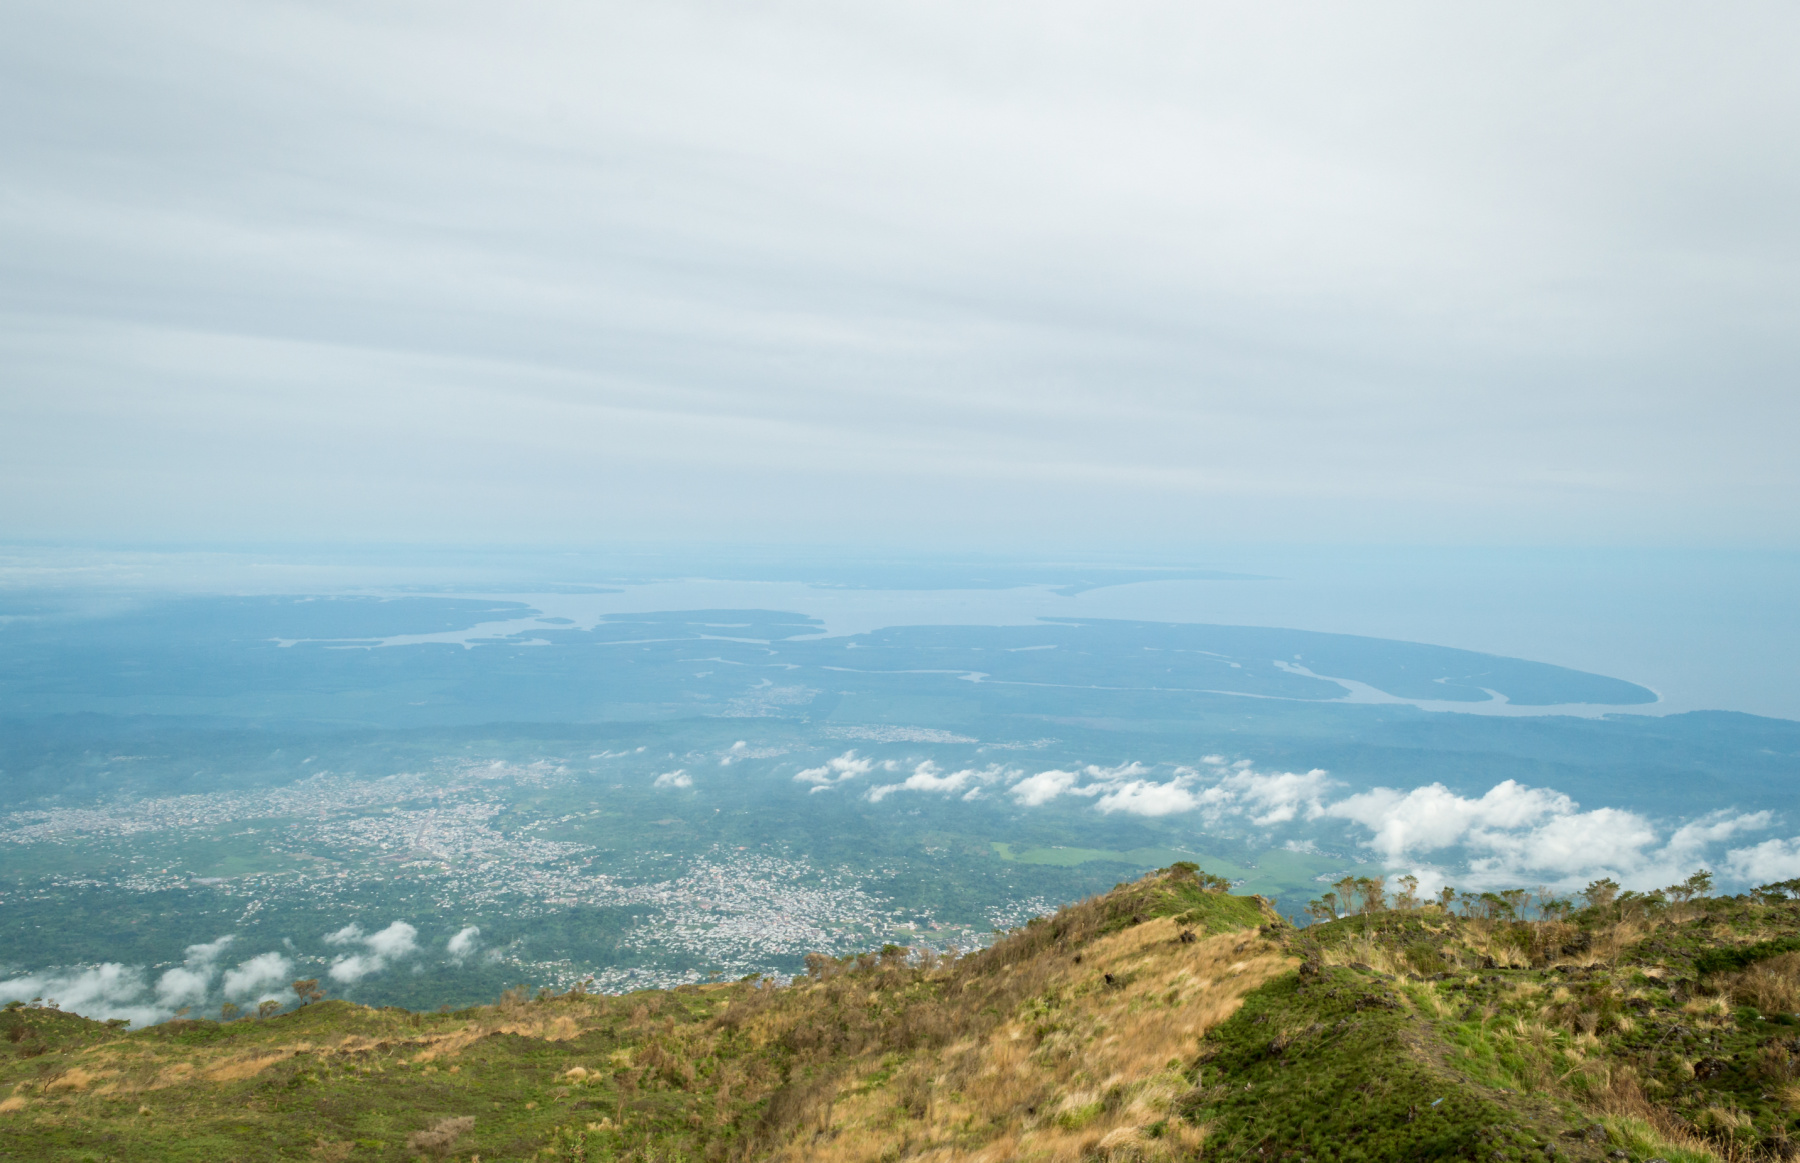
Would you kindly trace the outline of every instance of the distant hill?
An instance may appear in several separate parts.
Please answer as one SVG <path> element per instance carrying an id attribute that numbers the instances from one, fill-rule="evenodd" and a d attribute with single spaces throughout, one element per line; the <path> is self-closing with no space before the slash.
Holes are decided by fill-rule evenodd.
<path id="1" fill-rule="evenodd" d="M 1677 900 L 1629 895 L 1529 921 L 1513 917 L 1518 897 L 1472 898 L 1466 915 L 1371 895 L 1372 910 L 1296 931 L 1257 898 L 1233 896 L 1191 865 L 1177 865 L 1045 917 L 968 956 L 941 958 L 892 946 L 854 958 L 810 957 L 808 974 L 783 987 L 768 979 L 614 996 L 512 992 L 497 1005 L 429 1014 L 321 1000 L 279 1015 L 225 1022 L 179 1020 L 135 1032 L 15 1002 L 0 1017 L 0 1158 L 51 1160 L 477 1159 L 482 1160 L 1414 1160 L 1791 1159 L 1800 1126 L 1800 906 L 1781 885 L 1747 896 Z"/>

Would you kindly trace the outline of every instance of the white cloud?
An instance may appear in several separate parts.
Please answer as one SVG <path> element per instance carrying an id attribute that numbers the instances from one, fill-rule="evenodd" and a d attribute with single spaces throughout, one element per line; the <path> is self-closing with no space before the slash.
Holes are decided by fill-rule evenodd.
<path id="1" fill-rule="evenodd" d="M 127 1018 L 134 1025 L 148 1025 L 168 1019 L 178 1008 L 203 1006 L 211 995 L 217 959 L 235 940 L 228 936 L 209 942 L 187 946 L 185 964 L 163 971 L 153 986 L 147 983 L 144 968 L 110 963 L 70 971 L 46 970 L 0 982 L 0 1001 L 38 997 L 57 1002 L 59 1008 L 96 1019 Z M 284 980 L 290 965 L 280 954 L 267 953 L 224 973 L 224 996 L 240 997 L 263 986 Z"/>
<path id="2" fill-rule="evenodd" d="M 69 972 L 51 970 L 0 981 L 0 1001 L 41 999 L 57 1002 L 58 1008 L 94 1019 L 126 1018 L 134 1025 L 148 1025 L 169 1017 L 169 1008 L 148 1002 L 144 997 L 147 988 L 141 968 L 112 962 Z"/>
<path id="3" fill-rule="evenodd" d="M 475 951 L 481 931 L 478 926 L 466 926 L 449 939 L 445 950 L 451 959 L 459 963 Z"/>
<path id="4" fill-rule="evenodd" d="M 1290 822 L 1302 815 L 1316 819 L 1321 811 L 1320 797 L 1333 783 L 1324 771 L 1316 769 L 1305 773 L 1256 773 L 1243 760 L 1227 770 L 1220 756 L 1206 756 L 1201 762 L 1211 769 L 1177 768 L 1172 778 L 1162 781 L 1147 778 L 1153 769 L 1137 761 L 1110 766 L 1087 765 L 1078 774 L 1056 768 L 1018 779 L 1008 792 L 1020 806 L 1039 806 L 1064 795 L 1095 797 L 1097 810 L 1156 816 L 1199 810 L 1214 822 L 1228 816 L 1241 816 L 1260 827 Z"/>
<path id="5" fill-rule="evenodd" d="M 184 966 L 172 968 L 163 973 L 156 983 L 155 991 L 159 1004 L 172 1010 L 202 1004 L 209 994 L 212 980 L 216 973 L 213 962 L 236 939 L 231 935 L 227 935 L 210 942 L 186 946 Z"/>
<path id="6" fill-rule="evenodd" d="M 1450 851 L 1465 857 L 1473 886 L 1546 882 L 1568 889 L 1600 876 L 1612 876 L 1627 886 L 1641 890 L 1673 884 L 1708 862 L 1708 849 L 1738 834 L 1768 827 L 1772 813 L 1720 810 L 1676 828 L 1665 837 L 1662 828 L 1639 813 L 1611 807 L 1583 811 L 1573 799 L 1552 789 L 1532 788 L 1507 779 L 1474 799 L 1454 793 L 1437 783 L 1403 792 L 1385 787 L 1354 795 L 1325 807 L 1322 814 L 1358 823 L 1372 834 L 1365 843 L 1390 864 Z M 1779 851 L 1767 844 L 1741 852 L 1769 851 L 1769 865 L 1779 864 Z M 1444 873 L 1415 871 L 1424 880 L 1441 883 Z M 1746 855 L 1733 869 L 1757 863 Z"/>
<path id="7" fill-rule="evenodd" d="M 389 960 L 396 959 L 416 951 L 417 928 L 405 922 L 397 920 L 384 929 L 367 937 L 366 944 L 375 954 Z"/>
<path id="8" fill-rule="evenodd" d="M 875 761 L 858 757 L 856 751 L 850 750 L 820 766 L 799 771 L 793 778 L 798 782 L 808 782 L 821 785 L 817 790 L 865 775 L 875 767 Z"/>
<path id="9" fill-rule="evenodd" d="M 1789 839 L 1771 839 L 1751 847 L 1730 850 L 1724 864 L 1733 875 L 1753 884 L 1767 883 L 1800 877 L 1800 836 Z"/>
<path id="10" fill-rule="evenodd" d="M 199 970 L 177 967 L 165 972 L 157 981 L 155 991 L 158 1003 L 166 1008 L 172 1009 L 199 1004 L 204 1001 L 210 989 L 212 974 L 210 968 Z"/>
<path id="11" fill-rule="evenodd" d="M 1318 818 L 1322 811 L 1320 797 L 1334 783 L 1322 769 L 1314 769 L 1303 774 L 1291 772 L 1260 774 L 1246 768 L 1240 763 L 1237 770 L 1209 789 L 1208 805 L 1221 812 L 1232 811 L 1247 815 L 1252 823 L 1260 827 L 1291 822 L 1304 810 L 1308 819 Z"/>
<path id="12" fill-rule="evenodd" d="M 332 979 L 344 984 L 351 984 L 384 968 L 384 963 L 378 958 L 359 954 L 342 956 L 329 967 L 328 974 Z"/>
<path id="13" fill-rule="evenodd" d="M 693 780 L 683 768 L 659 774 L 654 782 L 654 786 L 660 788 L 692 788 Z"/>
<path id="14" fill-rule="evenodd" d="M 1555 813 L 1570 813 L 1576 805 L 1567 796 L 1541 789 L 1529 789 L 1509 779 L 1497 785 L 1477 801 L 1456 795 L 1438 782 L 1403 793 L 1385 787 L 1354 795 L 1324 808 L 1324 814 L 1358 822 L 1375 834 L 1368 844 L 1388 859 L 1398 861 L 1410 852 L 1437 849 L 1459 844 L 1473 832 L 1523 827 Z"/>
<path id="15" fill-rule="evenodd" d="M 1736 815 L 1727 810 L 1721 810 L 1678 828 L 1671 836 L 1668 845 L 1671 852 L 1699 851 L 1711 844 L 1719 843 L 1741 832 L 1764 830 L 1773 823 L 1773 814 L 1768 811 Z"/>
<path id="16" fill-rule="evenodd" d="M 1020 780 L 1007 791 L 1019 804 L 1026 806 L 1036 806 L 1049 802 L 1074 787 L 1079 777 L 1074 772 L 1052 769 L 1032 775 Z"/>
<path id="17" fill-rule="evenodd" d="M 333 962 L 327 972 L 332 979 L 346 984 L 353 983 L 387 968 L 390 963 L 417 951 L 417 929 L 407 922 L 396 920 L 380 931 L 366 936 L 354 922 L 324 937 L 326 944 L 339 945 L 362 943 L 368 952 L 342 955 Z"/>
<path id="18" fill-rule="evenodd" d="M 1567 794 L 1506 779 L 1476 797 L 1456 794 L 1439 782 L 1406 790 L 1380 787 L 1330 800 L 1339 783 L 1321 768 L 1302 772 L 1257 772 L 1252 762 L 1207 755 L 1194 767 L 1178 767 L 1170 778 L 1159 780 L 1141 763 L 1049 770 L 1012 778 L 1008 793 L 1018 806 L 1038 807 L 1064 796 L 1093 796 L 1097 811 L 1156 817 L 1196 812 L 1212 825 L 1236 819 L 1258 828 L 1273 829 L 1324 819 L 1341 820 L 1367 830 L 1366 846 L 1391 865 L 1444 856 L 1468 867 L 1454 878 L 1468 887 L 1546 883 L 1569 889 L 1601 875 L 1641 890 L 1675 883 L 1702 866 L 1720 867 L 1745 880 L 1783 879 L 1800 874 L 1800 837 L 1733 850 L 1720 859 L 1717 848 L 1734 837 L 1771 826 L 1773 813 L 1720 810 L 1671 829 L 1633 811 L 1605 807 L 1585 811 Z M 908 782 L 874 790 L 875 799 L 909 787 L 947 789 L 959 773 L 946 776 L 923 764 Z M 1411 869 L 1425 884 L 1441 885 L 1446 874 L 1427 865 Z M 1317 848 L 1313 839 L 1285 838 L 1286 847 L 1301 851 Z"/>
<path id="19" fill-rule="evenodd" d="M 991 765 L 984 769 L 966 769 L 944 774 L 934 762 L 927 760 L 917 765 L 911 775 L 900 783 L 873 787 L 867 792 L 870 802 L 878 802 L 890 795 L 900 791 L 956 793 L 971 789 L 978 792 L 981 785 L 999 782 L 1009 773 L 1002 765 Z M 976 798 L 973 794 L 962 797 L 966 799 Z"/>
<path id="20" fill-rule="evenodd" d="M 1143 816 L 1160 816 L 1190 811 L 1201 805 L 1199 799 L 1178 780 L 1161 783 L 1144 780 L 1129 781 L 1102 795 L 1095 805 L 1098 810 L 1109 813 L 1120 811 Z"/>
<path id="21" fill-rule="evenodd" d="M 264 995 L 285 985 L 292 979 L 293 961 L 279 952 L 267 952 L 241 962 L 234 968 L 226 970 L 223 976 L 222 988 L 226 997 L 234 999 Z"/>
<path id="22" fill-rule="evenodd" d="M 235 935 L 226 935 L 207 943 L 190 945 L 184 950 L 186 961 L 190 966 L 201 964 L 210 964 L 216 960 L 223 951 L 235 941 Z"/>

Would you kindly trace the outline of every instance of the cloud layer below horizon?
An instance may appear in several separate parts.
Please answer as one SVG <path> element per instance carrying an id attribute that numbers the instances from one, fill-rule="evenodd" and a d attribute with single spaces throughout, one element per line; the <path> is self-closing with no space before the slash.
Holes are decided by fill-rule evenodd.
<path id="1" fill-rule="evenodd" d="M 1260 834 L 1264 843 L 1310 848 L 1319 826 L 1344 828 L 1367 861 L 1418 874 L 1429 888 L 1453 879 L 1465 888 L 1549 885 L 1568 892 L 1605 875 L 1642 890 L 1676 883 L 1703 864 L 1726 880 L 1749 884 L 1800 876 L 1800 838 L 1743 842 L 1784 822 L 1768 811 L 1742 812 L 1725 808 L 1670 825 L 1629 810 L 1607 807 L 1586 809 L 1564 793 L 1505 780 L 1478 796 L 1459 795 L 1439 782 L 1403 790 L 1379 786 L 1350 793 L 1326 771 L 1259 772 L 1251 761 L 1210 755 L 1193 765 L 1126 764 L 1032 771 L 1001 764 L 947 771 L 935 762 L 872 761 L 851 751 L 793 777 L 821 792 L 862 780 L 861 796 L 875 804 L 906 793 L 935 794 L 969 801 L 990 797 L 1032 810 L 1065 799 L 1101 813 L 1157 817 L 1191 816 L 1200 827 Z"/>

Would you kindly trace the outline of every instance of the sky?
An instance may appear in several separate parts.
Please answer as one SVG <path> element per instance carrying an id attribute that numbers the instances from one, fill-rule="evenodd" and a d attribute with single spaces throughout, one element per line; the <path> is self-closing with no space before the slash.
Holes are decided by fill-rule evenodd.
<path id="1" fill-rule="evenodd" d="M 608 539 L 1176 549 L 1204 542 L 1800 547 L 1799 364 L 1791 321 L 1800 316 L 1800 10 L 1789 4 L 1618 4 L 813 3 L 106 3 L 12 0 L 0 20 L 0 537 L 19 539 L 599 543 Z"/>

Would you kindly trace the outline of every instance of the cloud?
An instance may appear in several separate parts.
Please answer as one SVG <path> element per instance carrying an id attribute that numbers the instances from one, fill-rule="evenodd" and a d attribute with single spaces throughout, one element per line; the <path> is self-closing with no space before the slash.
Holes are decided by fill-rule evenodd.
<path id="1" fill-rule="evenodd" d="M 821 785 L 818 790 L 868 774 L 875 766 L 875 761 L 865 758 L 859 758 L 855 750 L 850 750 L 820 766 L 799 771 L 793 778 L 797 782 L 808 782 Z"/>
<path id="2" fill-rule="evenodd" d="M 1477 797 L 1463 797 L 1436 783 L 1404 792 L 1380 787 L 1325 806 L 1322 814 L 1358 824 L 1372 833 L 1365 844 L 1389 864 L 1451 852 L 1467 860 L 1468 878 L 1475 886 L 1548 882 L 1567 889 L 1609 875 L 1629 887 L 1647 890 L 1676 882 L 1707 862 L 1708 849 L 1736 835 L 1770 826 L 1771 812 L 1738 813 L 1726 808 L 1675 828 L 1665 836 L 1662 827 L 1639 813 L 1615 808 L 1584 809 L 1566 794 L 1506 780 Z M 1749 867 L 1759 862 L 1736 852 L 1727 855 L 1727 868 Z M 1779 865 L 1780 850 L 1769 843 L 1741 852 L 1769 851 L 1768 866 Z M 1432 869 L 1429 881 L 1440 883 L 1444 873 Z"/>
<path id="3" fill-rule="evenodd" d="M 198 1004 L 204 1001 L 209 991 L 213 974 L 208 971 L 198 971 L 177 966 L 165 972 L 157 981 L 155 991 L 158 1003 L 166 1008 L 172 1009 Z"/>
<path id="4" fill-rule="evenodd" d="M 209 994 L 212 980 L 216 972 L 214 964 L 217 958 L 234 940 L 233 936 L 227 935 L 208 943 L 193 944 L 186 947 L 184 965 L 167 970 L 157 981 L 155 991 L 159 1004 L 171 1010 L 202 1004 Z"/>
<path id="5" fill-rule="evenodd" d="M 239 963 L 236 967 L 225 971 L 222 981 L 222 991 L 227 998 L 238 999 L 254 996 L 260 997 L 271 994 L 288 984 L 292 980 L 293 961 L 279 952 L 267 952 Z"/>
<path id="6" fill-rule="evenodd" d="M 1129 781 L 1102 795 L 1095 803 L 1096 809 L 1109 813 L 1121 811 L 1142 816 L 1164 816 L 1193 810 L 1200 805 L 1199 798 L 1178 780 L 1160 783 L 1146 780 Z"/>
<path id="7" fill-rule="evenodd" d="M 692 788 L 693 781 L 683 768 L 659 774 L 655 780 L 653 786 L 659 788 Z"/>
<path id="8" fill-rule="evenodd" d="M 51 970 L 0 981 L 0 1001 L 41 999 L 57 1002 L 58 1008 L 94 1019 L 126 1018 L 134 1025 L 149 1025 L 169 1017 L 169 1007 L 151 1003 L 143 997 L 147 989 L 143 969 L 110 962 L 70 972 Z"/>
<path id="9" fill-rule="evenodd" d="M 1292 821 L 1303 812 L 1308 819 L 1316 819 L 1322 812 L 1320 798 L 1334 783 L 1322 769 L 1314 769 L 1304 773 L 1289 772 L 1262 774 L 1252 771 L 1240 762 L 1237 770 L 1206 790 L 1202 797 L 1208 810 L 1215 815 L 1243 814 L 1257 827 L 1267 827 Z"/>
<path id="10" fill-rule="evenodd" d="M 385 968 L 385 964 L 379 958 L 357 954 L 340 957 L 328 968 L 328 975 L 334 980 L 342 984 L 352 984 Z"/>
<path id="11" fill-rule="evenodd" d="M 1249 769 L 1247 760 L 1227 768 L 1222 757 L 1209 755 L 1201 761 L 1209 770 L 1179 767 L 1167 781 L 1148 778 L 1153 769 L 1136 761 L 1107 767 L 1090 764 L 1077 773 L 1055 768 L 1017 779 L 1007 791 L 1020 806 L 1040 806 L 1064 795 L 1094 797 L 1097 811 L 1161 816 L 1199 810 L 1214 822 L 1237 815 L 1262 828 L 1291 821 L 1302 815 L 1315 819 L 1320 813 L 1320 797 L 1333 783 L 1324 771 L 1262 774 Z"/>
<path id="12" fill-rule="evenodd" d="M 332 963 L 327 972 L 332 979 L 344 984 L 351 984 L 387 968 L 390 963 L 417 951 L 417 928 L 403 921 L 397 920 L 376 933 L 365 935 L 354 922 L 326 936 L 323 940 L 328 944 L 341 946 L 362 943 L 368 952 L 342 955 Z"/>
<path id="13" fill-rule="evenodd" d="M 1339 820 L 1367 833 L 1359 842 L 1391 866 L 1427 861 L 1411 870 L 1435 885 L 1448 875 L 1428 862 L 1442 859 L 1467 866 L 1456 878 L 1467 885 L 1553 883 L 1566 889 L 1608 875 L 1633 888 L 1647 889 L 1671 884 L 1709 863 L 1745 880 L 1783 879 L 1800 874 L 1800 839 L 1771 841 L 1721 854 L 1717 850 L 1731 838 L 1770 827 L 1773 813 L 1723 809 L 1672 827 L 1632 811 L 1607 807 L 1585 810 L 1566 794 L 1505 779 L 1478 796 L 1464 796 L 1438 782 L 1405 790 L 1379 787 L 1332 799 L 1340 784 L 1321 768 L 1302 772 L 1258 772 L 1251 761 L 1206 755 L 1196 767 L 1178 767 L 1164 780 L 1138 762 L 1013 776 L 1006 793 L 1021 807 L 1042 806 L 1065 796 L 1089 796 L 1098 812 L 1158 817 L 1195 813 L 1212 825 L 1233 821 L 1268 830 L 1324 820 Z M 911 780 L 871 792 L 874 799 L 911 787 L 948 790 L 953 779 L 924 764 Z M 1311 838 L 1285 838 L 1287 848 L 1317 848 Z"/>
<path id="14" fill-rule="evenodd" d="M 191 965 L 200 964 L 212 964 L 236 939 L 234 935 L 226 935 L 208 943 L 188 945 L 184 951 L 187 963 Z"/>
<path id="15" fill-rule="evenodd" d="M 1039 806 L 1052 800 L 1073 788 L 1080 777 L 1074 772 L 1052 769 L 1023 778 L 1009 788 L 1008 793 L 1022 806 Z"/>
<path id="16" fill-rule="evenodd" d="M 1782 151 L 1759 147 L 1793 117 L 1782 53 L 1796 31 L 1793 5 L 1661 6 L 1608 25 L 1604 9 L 1320 6 L 1296 22 L 1277 6 L 1158 5 L 1153 21 L 1092 19 L 1087 5 L 676 5 L 533 5 L 531 20 L 494 22 L 476 5 L 112 5 L 101 37 L 80 5 L 9 5 L 5 76 L 30 78 L 36 136 L 8 141 L 8 197 L 56 212 L 7 214 L 0 248 L 34 258 L 5 272 L 9 525 L 21 530 L 187 531 L 340 528 L 352 498 L 356 533 L 462 537 L 559 532 L 610 488 L 641 499 L 611 520 L 677 538 L 882 530 L 901 543 L 1006 524 L 1016 538 L 1109 538 L 1390 533 L 1577 531 L 1597 520 L 1682 541 L 1726 527 L 1792 541 L 1791 406 L 1794 218 Z M 440 385 L 430 440 L 405 443 L 424 383 Z M 1730 327 L 1734 375 L 1695 375 Z M 286 163 L 310 175 L 305 199 L 270 179 Z M 1670 63 L 1736 84 L 1670 85 Z M 54 268 L 79 292 L 54 297 L 31 274 Z M 216 404 L 218 386 L 255 375 L 259 390 Z M 99 164 L 73 166 L 62 143 L 80 140 Z M 598 317 L 612 342 L 581 343 L 581 327 Z M 321 422 L 354 399 L 361 424 Z M 115 133 L 92 134 L 93 110 L 106 108 Z"/>
<path id="17" fill-rule="evenodd" d="M 1800 836 L 1789 839 L 1771 839 L 1750 847 L 1731 850 L 1727 855 L 1725 865 L 1731 874 L 1753 884 L 1767 883 L 1800 877 Z"/>
<path id="18" fill-rule="evenodd" d="M 1532 824 L 1553 814 L 1573 812 L 1575 805 L 1567 796 L 1541 789 L 1527 788 L 1510 779 L 1490 789 L 1482 798 L 1473 800 L 1457 795 L 1438 782 L 1403 793 L 1384 787 L 1351 796 L 1324 809 L 1324 814 L 1357 822 L 1375 834 L 1367 844 L 1389 860 L 1400 860 L 1410 852 L 1438 849 L 1464 842 L 1473 835 L 1488 835 L 1495 829 L 1513 829 Z"/>
<path id="19" fill-rule="evenodd" d="M 403 921 L 397 920 L 384 929 L 368 937 L 365 942 L 373 952 L 382 957 L 391 960 L 416 951 L 418 947 L 416 941 L 417 931 L 415 927 Z"/>
<path id="20" fill-rule="evenodd" d="M 445 950 L 450 958 L 459 964 L 475 951 L 481 931 L 479 927 L 470 925 L 463 928 L 449 939 Z"/>
<path id="21" fill-rule="evenodd" d="M 977 798 L 981 785 L 1003 781 L 1009 770 L 1000 765 L 991 765 L 984 769 L 965 769 L 945 774 L 930 760 L 918 764 L 911 775 L 900 783 L 877 786 L 870 789 L 866 797 L 872 802 L 879 802 L 888 796 L 901 791 L 953 793 L 967 791 L 964 800 Z"/>
<path id="22" fill-rule="evenodd" d="M 148 1025 L 168 1019 L 177 1009 L 204 1006 L 211 996 L 218 958 L 236 939 L 229 935 L 210 942 L 186 946 L 184 964 L 165 970 L 152 985 L 146 981 L 146 969 L 110 963 L 73 970 L 46 970 L 0 982 L 0 1001 L 38 997 L 58 1002 L 59 1008 L 97 1019 L 126 1018 L 134 1025 Z M 278 953 L 265 953 L 224 972 L 222 992 L 226 998 L 240 998 L 269 986 L 284 984 L 293 965 Z"/>

